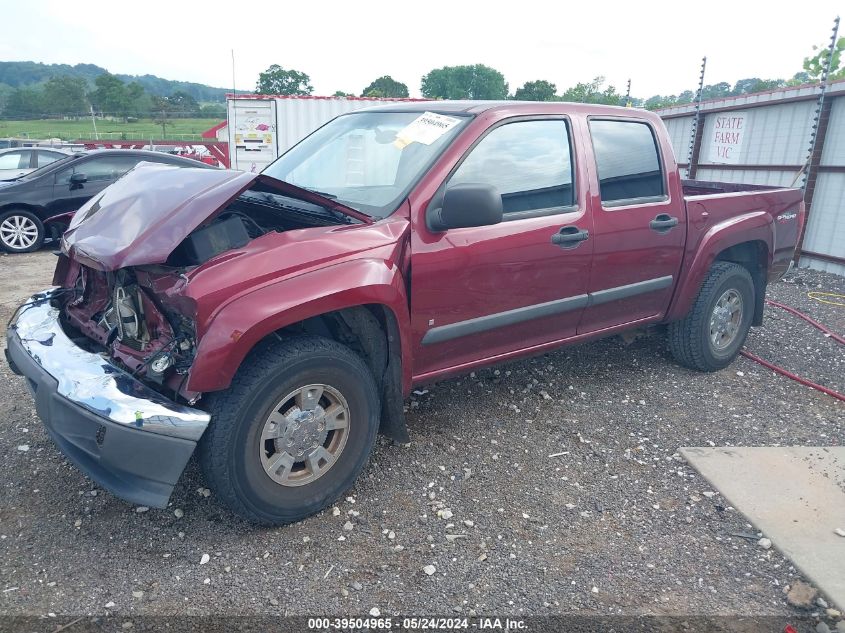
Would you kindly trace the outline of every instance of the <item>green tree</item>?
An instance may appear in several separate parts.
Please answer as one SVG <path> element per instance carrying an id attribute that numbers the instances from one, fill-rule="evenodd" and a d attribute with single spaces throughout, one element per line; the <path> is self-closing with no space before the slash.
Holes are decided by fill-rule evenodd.
<path id="1" fill-rule="evenodd" d="M 95 78 L 95 83 L 96 89 L 88 95 L 93 105 L 102 113 L 126 117 L 130 107 L 130 98 L 125 83 L 117 77 L 109 73 L 104 73 Z"/>
<path id="2" fill-rule="evenodd" d="M 781 79 L 770 79 L 748 78 L 738 80 L 731 91 L 731 95 L 740 95 L 774 89 L 786 85 L 786 81 Z"/>
<path id="3" fill-rule="evenodd" d="M 46 112 L 52 114 L 85 114 L 88 109 L 88 103 L 86 98 L 87 82 L 83 79 L 66 75 L 52 76 L 45 84 L 43 90 L 44 103 Z"/>
<path id="4" fill-rule="evenodd" d="M 199 113 L 200 118 L 226 118 L 226 108 L 221 104 L 206 104 L 201 106 Z"/>
<path id="5" fill-rule="evenodd" d="M 24 119 L 40 117 L 44 112 L 44 106 L 42 91 L 29 87 L 15 89 L 8 97 L 4 110 L 4 116 L 8 118 L 19 118 Z"/>
<path id="6" fill-rule="evenodd" d="M 138 82 L 134 81 L 126 85 L 127 107 L 127 116 L 140 117 L 149 115 L 152 109 L 152 98 L 142 85 Z"/>
<path id="7" fill-rule="evenodd" d="M 152 97 L 152 106 L 153 122 L 161 126 L 162 132 L 162 139 L 166 139 L 166 127 L 171 124 L 172 117 L 173 105 L 167 97 Z"/>
<path id="8" fill-rule="evenodd" d="M 191 117 L 195 116 L 199 113 L 200 107 L 196 100 L 188 93 L 180 90 L 175 92 L 167 98 L 173 112 L 181 116 L 187 117 Z"/>
<path id="9" fill-rule="evenodd" d="M 366 97 L 399 98 L 405 98 L 409 97 L 409 93 L 407 85 L 397 81 L 388 75 L 384 75 L 371 82 L 364 90 L 361 96 Z"/>
<path id="10" fill-rule="evenodd" d="M 823 47 L 813 46 L 813 50 L 819 52 L 815 55 L 804 59 L 803 67 L 810 80 L 814 82 L 820 81 L 826 63 L 828 58 L 829 51 L 829 47 Z M 845 78 L 845 67 L 840 68 L 842 51 L 845 50 L 845 37 L 840 37 L 834 47 L 828 78 L 831 81 Z"/>
<path id="11" fill-rule="evenodd" d="M 807 84 L 812 82 L 810 75 L 805 71 L 801 71 L 794 74 L 792 78 L 786 82 L 786 85 L 791 86 Z"/>
<path id="12" fill-rule="evenodd" d="M 306 74 L 302 72 L 294 70 L 286 70 L 274 63 L 265 71 L 259 74 L 259 79 L 256 86 L 256 92 L 260 94 L 295 95 L 309 95 L 313 93 L 313 88 L 310 83 L 310 77 Z"/>
<path id="13" fill-rule="evenodd" d="M 597 76 L 590 82 L 581 82 L 566 90 L 560 98 L 564 101 L 598 104 L 619 105 L 625 97 L 617 92 L 614 86 L 609 85 L 605 88 L 605 76 Z"/>
<path id="14" fill-rule="evenodd" d="M 551 101 L 555 99 L 557 90 L 555 84 L 549 82 L 544 80 L 538 80 L 534 81 L 529 81 L 515 91 L 513 99 L 517 100 L 532 101 Z"/>
<path id="15" fill-rule="evenodd" d="M 731 85 L 726 82 L 721 82 L 711 85 L 704 85 L 702 92 L 702 100 L 721 98 L 728 96 L 731 96 Z"/>
<path id="16" fill-rule="evenodd" d="M 0 116 L 2 116 L 9 98 L 14 91 L 12 87 L 4 83 L 0 83 Z"/>
<path id="17" fill-rule="evenodd" d="M 345 91 L 338 90 L 334 92 L 332 96 L 337 97 L 352 97 L 357 96 L 352 93 L 345 92 Z"/>
<path id="18" fill-rule="evenodd" d="M 424 97 L 432 99 L 454 99 L 487 100 L 506 99 L 508 94 L 508 85 L 502 73 L 490 67 L 480 64 L 475 65 L 449 66 L 432 70 L 423 77 L 421 83 L 421 92 Z"/>

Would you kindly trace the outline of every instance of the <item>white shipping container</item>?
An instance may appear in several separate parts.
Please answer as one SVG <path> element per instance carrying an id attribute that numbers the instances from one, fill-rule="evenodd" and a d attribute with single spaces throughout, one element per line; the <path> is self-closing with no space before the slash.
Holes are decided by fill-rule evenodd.
<path id="1" fill-rule="evenodd" d="M 393 103 L 399 101 L 422 101 L 414 99 L 390 99 L 355 97 L 278 96 L 241 95 L 227 98 L 228 143 L 232 169 L 254 172 L 259 172 L 279 156 L 312 132 L 340 114 L 372 106 Z"/>

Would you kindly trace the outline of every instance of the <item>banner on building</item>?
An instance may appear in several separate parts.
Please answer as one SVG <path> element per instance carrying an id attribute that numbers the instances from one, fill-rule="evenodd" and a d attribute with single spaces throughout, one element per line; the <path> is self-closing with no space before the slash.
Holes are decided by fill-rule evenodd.
<path id="1" fill-rule="evenodd" d="M 709 141 L 709 148 L 708 162 L 715 164 L 740 164 L 740 154 L 746 130 L 746 113 L 736 113 L 734 114 L 720 114 L 714 115 L 714 123 Z"/>

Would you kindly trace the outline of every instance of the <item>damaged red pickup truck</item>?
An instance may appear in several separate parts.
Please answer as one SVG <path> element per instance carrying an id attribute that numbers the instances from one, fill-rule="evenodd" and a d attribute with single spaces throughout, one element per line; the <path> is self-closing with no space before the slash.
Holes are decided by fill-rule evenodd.
<path id="1" fill-rule="evenodd" d="M 761 325 L 765 287 L 788 270 L 804 217 L 801 190 L 681 180 L 663 123 L 655 114 L 631 109 L 560 103 L 436 102 L 385 106 L 342 115 L 313 133 L 259 174 L 141 165 L 89 202 L 77 214 L 64 237 L 53 288 L 35 296 L 17 311 L 8 329 L 8 361 L 30 384 L 40 417 L 59 448 L 97 483 L 128 501 L 163 508 L 195 448 L 209 486 L 232 511 L 261 524 L 281 524 L 312 515 L 337 499 L 361 473 L 379 430 L 402 443 L 408 440 L 402 402 L 413 386 L 561 346 L 652 325 L 665 329 L 670 349 L 681 365 L 707 372 L 723 368 L 735 358 L 751 325 Z"/>

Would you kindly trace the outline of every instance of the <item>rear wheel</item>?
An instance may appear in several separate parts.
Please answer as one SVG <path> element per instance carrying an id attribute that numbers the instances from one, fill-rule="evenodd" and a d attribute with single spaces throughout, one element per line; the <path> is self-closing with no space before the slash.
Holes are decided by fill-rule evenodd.
<path id="1" fill-rule="evenodd" d="M 375 382 L 363 360 L 343 345 L 321 337 L 303 336 L 272 343 L 259 350 L 246 360 L 228 390 L 210 397 L 212 421 L 199 445 L 199 457 L 209 487 L 232 511 L 253 522 L 268 525 L 279 525 L 300 520 L 321 510 L 333 502 L 351 486 L 363 468 L 374 444 L 379 424 L 379 400 Z"/>
<path id="2" fill-rule="evenodd" d="M 755 291 L 751 276 L 747 269 L 737 264 L 728 262 L 715 262 L 711 268 L 690 311 L 684 319 L 670 324 L 668 335 L 669 347 L 676 360 L 684 366 L 701 371 L 716 371 L 729 365 L 736 357 L 745 341 L 753 318 Z"/>
<path id="3" fill-rule="evenodd" d="M 35 251 L 44 243 L 44 226 L 37 216 L 28 211 L 22 210 L 11 210 L 0 215 L 0 246 L 8 252 L 19 253 Z"/>

